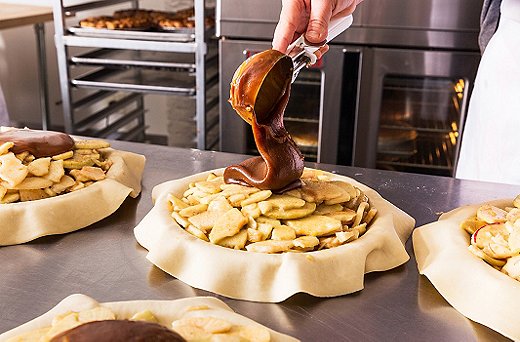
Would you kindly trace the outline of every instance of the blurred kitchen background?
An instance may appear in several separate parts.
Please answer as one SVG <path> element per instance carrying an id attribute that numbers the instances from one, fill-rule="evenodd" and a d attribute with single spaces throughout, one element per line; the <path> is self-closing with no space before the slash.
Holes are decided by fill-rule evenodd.
<path id="1" fill-rule="evenodd" d="M 103 1 L 1 0 L 0 17 L 5 3 L 47 6 L 54 9 L 54 20 L 45 21 L 46 67 L 48 79 L 49 128 L 108 138 L 135 140 L 151 143 L 253 154 L 257 154 L 249 127 L 235 114 L 227 102 L 231 77 L 239 64 L 254 53 L 268 49 L 281 7 L 281 0 L 223 0 L 217 1 L 179 0 Z M 450 176 L 456 165 L 468 102 L 480 57 L 477 41 L 482 0 L 365 0 L 355 13 L 353 26 L 333 41 L 329 53 L 315 65 L 303 71 L 293 86 L 290 103 L 285 116 L 286 127 L 300 147 L 308 161 Z M 0 29 L 0 80 L 12 125 L 42 128 L 37 46 L 35 31 L 32 24 Z M 215 20 L 205 22 L 204 29 L 175 32 L 137 32 L 100 34 L 78 29 L 79 20 L 90 16 L 111 15 L 116 9 L 137 8 L 171 11 L 195 7 L 194 19 L 208 17 Z"/>

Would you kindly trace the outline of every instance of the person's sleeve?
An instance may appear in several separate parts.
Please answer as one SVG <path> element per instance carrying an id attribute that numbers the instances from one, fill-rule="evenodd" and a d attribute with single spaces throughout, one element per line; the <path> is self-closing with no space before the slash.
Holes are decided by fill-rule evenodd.
<path id="1" fill-rule="evenodd" d="M 500 15 L 500 5 L 503 0 L 484 0 L 481 14 L 480 23 L 479 45 L 480 47 L 481 53 L 483 53 L 489 41 L 495 32 L 498 26 Z"/>

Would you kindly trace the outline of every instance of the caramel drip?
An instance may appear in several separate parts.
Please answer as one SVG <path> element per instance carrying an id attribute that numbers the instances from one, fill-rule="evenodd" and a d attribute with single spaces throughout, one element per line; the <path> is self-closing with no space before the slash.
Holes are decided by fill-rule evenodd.
<path id="1" fill-rule="evenodd" d="M 13 142 L 14 146 L 9 150 L 15 154 L 27 151 L 37 158 L 44 157 L 49 157 L 63 153 L 72 150 L 74 146 L 74 140 L 68 135 L 64 133 L 49 131 L 41 131 L 25 129 L 14 129 L 4 132 L 0 132 L 0 144 L 7 142 Z"/>
<path id="2" fill-rule="evenodd" d="M 282 92 L 272 108 L 267 113 L 255 113 L 254 101 L 264 77 L 263 72 L 276 62 L 272 57 L 274 49 L 255 55 L 255 61 L 248 60 L 238 69 L 231 87 L 231 96 L 230 101 L 233 107 L 252 127 L 255 143 L 261 156 L 248 159 L 239 164 L 227 167 L 224 173 L 224 179 L 226 183 L 233 183 L 252 186 L 262 189 L 270 189 L 278 192 L 301 186 L 300 180 L 304 167 L 304 159 L 296 144 L 286 130 L 283 123 L 283 117 L 290 93 L 292 69 L 288 75 L 284 75 L 285 87 L 281 88 Z"/>

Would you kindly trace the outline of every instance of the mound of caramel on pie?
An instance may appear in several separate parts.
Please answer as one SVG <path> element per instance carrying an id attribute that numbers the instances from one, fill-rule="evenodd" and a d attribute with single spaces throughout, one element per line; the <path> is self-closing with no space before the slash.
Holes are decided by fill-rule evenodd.
<path id="1" fill-rule="evenodd" d="M 77 342 L 100 341 L 123 342 L 133 341 L 150 342 L 162 341 L 169 342 L 186 341 L 179 334 L 159 324 L 140 321 L 118 320 L 104 320 L 85 323 L 62 333 L 52 338 L 50 342 Z"/>
<path id="2" fill-rule="evenodd" d="M 233 183 L 278 191 L 283 191 L 301 186 L 300 180 L 304 167 L 303 157 L 296 144 L 284 127 L 283 120 L 284 111 L 289 100 L 292 72 L 292 68 L 285 68 L 284 72 L 278 73 L 277 78 L 270 79 L 270 102 L 272 106 L 259 103 L 257 96 L 268 71 L 282 58 L 287 58 L 285 62 L 292 63 L 288 57 L 275 50 L 268 50 L 252 56 L 241 65 L 234 75 L 230 92 L 230 102 L 239 115 L 252 126 L 255 143 L 261 156 L 248 159 L 239 164 L 230 166 L 224 172 L 225 183 Z M 263 95 L 264 101 L 267 96 Z"/>
<path id="3" fill-rule="evenodd" d="M 64 133 L 49 131 L 41 131 L 26 129 L 12 129 L 4 132 L 0 132 L 0 144 L 7 142 L 11 142 L 15 144 L 10 150 L 16 154 L 23 152 L 28 152 L 37 158 L 54 156 L 72 150 L 75 144 L 73 139 L 68 135 Z"/>

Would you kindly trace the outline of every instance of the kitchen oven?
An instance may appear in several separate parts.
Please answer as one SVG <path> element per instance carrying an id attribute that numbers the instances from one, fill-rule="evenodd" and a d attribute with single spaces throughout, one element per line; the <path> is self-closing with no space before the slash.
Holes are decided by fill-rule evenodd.
<path id="1" fill-rule="evenodd" d="M 293 85 L 284 121 L 286 128 L 299 146 L 308 161 L 452 176 L 457 159 L 468 101 L 480 57 L 477 42 L 479 15 L 481 1 L 467 0 L 430 0 L 426 1 L 406 0 L 367 0 L 358 7 L 352 27 L 334 40 L 328 53 L 313 67 L 303 70 Z M 250 128 L 234 111 L 226 101 L 232 76 L 237 67 L 252 54 L 270 48 L 270 41 L 280 12 L 280 0 L 270 0 L 262 2 L 226 0 L 217 3 L 217 33 L 220 37 L 221 147 L 222 151 L 255 154 L 255 147 Z"/>
<path id="2" fill-rule="evenodd" d="M 466 111 L 471 88 L 479 60 L 479 54 L 474 52 L 432 51 L 409 49 L 370 48 L 364 50 L 364 67 L 362 77 L 365 81 L 362 86 L 355 132 L 352 147 L 352 165 L 410 172 L 424 173 L 449 176 L 453 174 L 457 160 Z M 341 140 L 339 144 L 346 144 L 345 149 L 347 152 L 349 142 Z"/>

